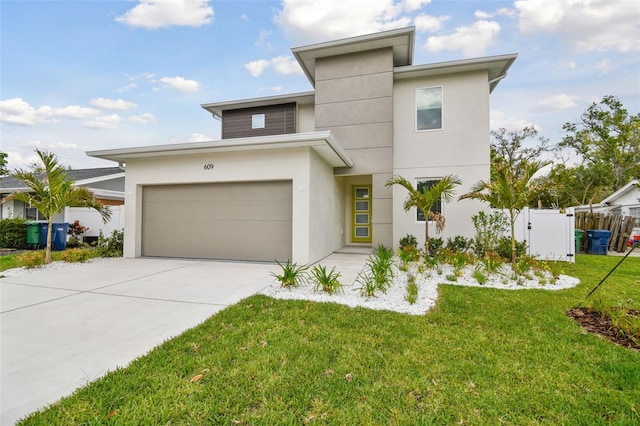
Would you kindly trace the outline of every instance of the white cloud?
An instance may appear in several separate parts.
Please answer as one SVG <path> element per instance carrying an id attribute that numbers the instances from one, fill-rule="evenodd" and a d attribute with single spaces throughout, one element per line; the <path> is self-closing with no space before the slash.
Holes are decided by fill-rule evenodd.
<path id="1" fill-rule="evenodd" d="M 504 8 L 500 8 L 493 13 L 489 13 L 481 10 L 477 10 L 474 12 L 474 16 L 479 19 L 486 20 L 491 19 L 497 16 L 504 16 L 511 17 L 515 15 L 516 11 L 512 9 Z"/>
<path id="2" fill-rule="evenodd" d="M 258 60 L 252 61 L 244 65 L 245 67 L 254 78 L 262 74 L 266 68 L 270 66 L 270 61 L 262 59 Z"/>
<path id="3" fill-rule="evenodd" d="M 502 111 L 496 110 L 490 110 L 490 126 L 491 130 L 497 130 L 504 127 L 508 131 L 520 131 L 524 128 L 533 125 L 539 132 L 543 131 L 541 127 L 527 120 L 515 118 Z"/>
<path id="4" fill-rule="evenodd" d="M 640 50 L 640 41 L 638 35 L 637 24 L 640 20 L 640 9 L 635 2 L 615 0 L 518 0 L 513 4 L 519 12 L 519 27 L 521 32 L 525 34 L 534 34 L 539 32 L 556 35 L 570 43 L 580 53 L 586 53 L 592 51 L 612 51 L 627 52 Z"/>
<path id="5" fill-rule="evenodd" d="M 201 142 L 210 141 L 213 139 L 212 138 L 202 133 L 192 133 L 188 139 L 187 138 L 187 142 Z"/>
<path id="6" fill-rule="evenodd" d="M 432 0 L 404 0 L 403 5 L 404 9 L 409 12 L 417 10 L 421 8 L 426 5 L 430 4 Z"/>
<path id="7" fill-rule="evenodd" d="M 575 61 L 571 61 L 567 63 L 567 66 L 572 69 L 574 69 L 578 66 L 577 65 Z"/>
<path id="8" fill-rule="evenodd" d="M 249 20 L 249 18 L 247 14 L 245 13 L 244 12 L 241 16 L 241 19 L 245 20 Z"/>
<path id="9" fill-rule="evenodd" d="M 302 74 L 302 70 L 298 63 L 290 56 L 278 56 L 270 60 L 262 59 L 250 62 L 244 65 L 245 67 L 253 77 L 258 77 L 268 68 L 273 68 L 275 72 L 281 75 L 287 75 Z"/>
<path id="10" fill-rule="evenodd" d="M 577 102 L 575 102 L 579 100 L 579 97 L 566 94 L 562 92 L 562 94 L 552 96 L 542 99 L 538 103 L 538 110 L 550 111 L 554 111 L 568 109 L 573 108 L 578 106 Z"/>
<path id="11" fill-rule="evenodd" d="M 60 143 L 55 143 L 49 144 L 48 148 L 53 149 L 62 149 L 66 150 L 71 149 L 76 149 L 79 147 L 75 144 L 71 143 L 66 143 L 58 142 Z"/>
<path id="12" fill-rule="evenodd" d="M 155 116 L 151 113 L 143 113 L 143 114 L 131 116 L 127 119 L 128 122 L 136 124 L 145 124 L 153 123 L 157 122 Z"/>
<path id="13" fill-rule="evenodd" d="M 93 120 L 83 123 L 84 126 L 89 128 L 107 130 L 116 128 L 121 123 L 122 119 L 119 115 L 115 114 L 105 115 L 97 117 Z"/>
<path id="14" fill-rule="evenodd" d="M 198 92 L 200 89 L 200 83 L 194 80 L 188 80 L 179 76 L 174 77 L 163 77 L 159 80 L 167 86 L 177 90 L 184 92 Z"/>
<path id="15" fill-rule="evenodd" d="M 309 0 L 282 0 L 281 7 L 274 17 L 274 21 L 282 30 L 290 41 L 295 44 L 302 44 L 337 39 L 408 26 L 412 21 L 412 17 L 404 13 L 429 2 L 423 1 L 416 1 L 396 2 L 392 0 L 325 0 L 321 1 Z"/>
<path id="16" fill-rule="evenodd" d="M 613 68 L 612 64 L 611 64 L 610 60 L 605 58 L 606 59 L 601 60 L 597 65 L 597 67 L 601 74 L 606 74 L 612 70 Z"/>
<path id="17" fill-rule="evenodd" d="M 137 84 L 133 83 L 128 84 L 118 89 L 117 92 L 121 93 L 124 92 L 128 91 L 137 87 Z"/>
<path id="18" fill-rule="evenodd" d="M 139 4 L 128 11 L 123 15 L 115 18 L 116 21 L 134 27 L 140 27 L 148 29 L 154 29 L 171 26 L 182 26 L 199 27 L 212 22 L 214 15 L 214 10 L 209 4 L 209 0 L 139 0 Z"/>
<path id="19" fill-rule="evenodd" d="M 134 103 L 120 99 L 97 98 L 92 100 L 91 100 L 90 104 L 95 107 L 100 109 L 121 110 L 135 109 L 138 106 Z"/>
<path id="20" fill-rule="evenodd" d="M 439 17 L 423 14 L 414 17 L 414 25 L 418 31 L 431 32 L 436 32 L 442 29 L 444 25 L 444 22 L 450 19 L 450 16 L 437 16 Z"/>
<path id="21" fill-rule="evenodd" d="M 262 30 L 259 35 L 258 39 L 255 43 L 256 46 L 268 49 L 272 49 L 272 44 L 267 40 L 269 39 L 267 38 L 271 36 L 272 32 L 267 30 Z"/>
<path id="22" fill-rule="evenodd" d="M 277 92 L 281 92 L 283 88 L 283 86 L 270 86 L 266 87 L 263 87 L 259 89 L 260 91 Z"/>
<path id="23" fill-rule="evenodd" d="M 497 36 L 501 29 L 499 24 L 493 21 L 478 20 L 472 26 L 462 27 L 458 27 L 453 34 L 429 37 L 424 45 L 427 50 L 432 53 L 438 53 L 444 50 L 460 50 L 465 57 L 478 56 L 484 54 L 485 51 L 497 41 Z"/>
<path id="24" fill-rule="evenodd" d="M 31 126 L 41 123 L 59 123 L 54 117 L 65 117 L 86 119 L 100 114 L 100 110 L 74 105 L 58 108 L 45 105 L 38 108 L 32 106 L 21 98 L 13 98 L 0 101 L 0 121 L 8 123 Z"/>

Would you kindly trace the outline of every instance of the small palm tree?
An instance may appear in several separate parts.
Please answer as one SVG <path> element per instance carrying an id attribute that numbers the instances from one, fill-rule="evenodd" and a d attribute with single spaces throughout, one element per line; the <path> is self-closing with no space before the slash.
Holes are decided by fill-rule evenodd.
<path id="1" fill-rule="evenodd" d="M 47 218 L 48 224 L 45 263 L 49 264 L 51 260 L 51 237 L 53 217 L 65 207 L 87 207 L 97 210 L 106 224 L 112 215 L 109 207 L 104 205 L 99 201 L 95 199 L 93 193 L 85 187 L 74 187 L 72 180 L 68 179 L 64 167 L 60 165 L 54 154 L 36 149 L 35 151 L 42 164 L 36 167 L 37 172 L 29 172 L 19 169 L 10 174 L 21 180 L 30 188 L 30 192 L 17 191 L 7 196 L 2 202 L 13 200 L 21 201 L 35 208 Z"/>
<path id="2" fill-rule="evenodd" d="M 492 175 L 493 181 L 480 181 L 473 186 L 470 192 L 459 197 L 459 200 L 468 199 L 474 199 L 486 202 L 494 208 L 507 210 L 510 223 L 511 239 L 511 262 L 515 265 L 516 255 L 515 222 L 521 210 L 535 200 L 546 189 L 547 184 L 533 177 L 539 170 L 549 164 L 549 162 L 535 161 L 521 163 L 517 171 L 507 166 L 496 167 Z"/>
<path id="3" fill-rule="evenodd" d="M 401 176 L 395 175 L 386 182 L 386 186 L 399 185 L 405 188 L 409 194 L 403 205 L 405 211 L 409 211 L 411 208 L 415 207 L 423 213 L 425 218 L 425 252 L 429 256 L 429 219 L 436 221 L 436 231 L 440 232 L 444 227 L 445 222 L 443 214 L 431 212 L 431 209 L 438 200 L 442 200 L 446 202 L 451 202 L 453 198 L 455 186 L 459 185 L 463 182 L 457 176 L 451 175 L 442 178 L 429 188 L 423 187 L 422 191 L 418 191 L 408 180 Z"/>

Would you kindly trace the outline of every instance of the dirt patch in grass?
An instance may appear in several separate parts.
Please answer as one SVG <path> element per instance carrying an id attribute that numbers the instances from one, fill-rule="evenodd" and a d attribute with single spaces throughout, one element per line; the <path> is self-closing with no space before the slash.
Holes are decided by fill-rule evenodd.
<path id="1" fill-rule="evenodd" d="M 640 336 L 635 336 L 635 341 L 628 336 L 621 332 L 620 328 L 615 325 L 608 316 L 589 308 L 573 308 L 567 311 L 567 315 L 579 323 L 582 328 L 588 332 L 599 335 L 619 345 L 640 351 Z M 628 315 L 636 316 L 640 316 L 640 311 L 630 308 L 627 312 Z"/>

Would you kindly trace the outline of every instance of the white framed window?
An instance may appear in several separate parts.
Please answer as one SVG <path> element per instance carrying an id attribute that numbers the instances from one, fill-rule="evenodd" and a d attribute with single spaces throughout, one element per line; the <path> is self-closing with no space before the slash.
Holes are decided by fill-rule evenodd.
<path id="1" fill-rule="evenodd" d="M 430 188 L 437 183 L 441 179 L 437 178 L 420 178 L 416 180 L 416 187 L 418 191 L 422 192 L 425 187 Z M 431 212 L 443 214 L 443 209 L 442 200 L 438 200 L 432 205 Z M 425 222 L 425 217 L 422 211 L 416 208 L 416 222 Z"/>
<path id="2" fill-rule="evenodd" d="M 443 128 L 443 90 L 442 86 L 416 88 L 415 102 L 416 112 L 416 131 L 435 130 L 439 130 Z"/>
<path id="3" fill-rule="evenodd" d="M 252 115 L 252 129 L 261 129 L 265 128 L 265 114 L 256 114 Z"/>
<path id="4" fill-rule="evenodd" d="M 46 217 L 39 212 L 35 207 L 31 207 L 27 206 L 25 208 L 25 219 L 30 220 L 46 220 Z"/>

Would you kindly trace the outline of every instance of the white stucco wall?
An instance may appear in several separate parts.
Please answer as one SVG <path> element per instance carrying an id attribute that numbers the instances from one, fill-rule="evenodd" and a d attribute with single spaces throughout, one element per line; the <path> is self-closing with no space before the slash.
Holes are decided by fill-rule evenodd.
<path id="1" fill-rule="evenodd" d="M 127 172 L 125 190 L 125 230 L 124 257 L 141 257 L 142 188 L 146 185 L 257 181 L 280 180 L 292 180 L 293 197 L 292 202 L 292 261 L 302 264 L 317 260 L 320 255 L 325 256 L 331 252 L 321 254 L 334 244 L 335 239 L 329 239 L 321 245 L 310 248 L 315 243 L 311 238 L 311 206 L 325 205 L 336 190 L 328 185 L 325 191 L 316 193 L 311 201 L 311 169 L 321 181 L 328 181 L 328 170 L 317 163 L 324 161 L 311 152 L 310 148 L 282 149 L 167 156 L 138 159 L 132 158 L 127 160 Z M 327 221 L 314 224 L 313 232 L 316 236 L 326 231 Z M 213 168 L 205 169 L 204 164 L 214 164 Z"/>
<path id="2" fill-rule="evenodd" d="M 481 71 L 426 78 L 394 81 L 394 135 L 393 172 L 415 183 L 418 178 L 437 178 L 447 175 L 456 175 L 464 182 L 456 188 L 456 201 L 443 205 L 443 213 L 446 219 L 446 226 L 442 235 L 436 235 L 435 226 L 431 226 L 429 235 L 448 238 L 460 235 L 471 237 L 475 233 L 470 217 L 486 207 L 483 203 L 467 200 L 458 202 L 457 197 L 469 191 L 472 186 L 481 179 L 489 179 L 490 168 L 489 88 L 486 71 Z M 441 86 L 443 90 L 443 126 L 441 130 L 415 131 L 415 89 L 434 86 Z M 402 206 L 408 192 L 397 185 L 393 190 L 393 245 L 397 248 L 399 239 L 408 233 L 414 235 L 424 245 L 424 223 L 416 222 L 415 208 L 405 213 Z"/>
<path id="3" fill-rule="evenodd" d="M 309 211 L 310 217 L 309 230 L 309 261 L 318 261 L 344 245 L 344 233 L 345 227 L 343 217 L 345 206 L 341 183 L 342 178 L 333 177 L 333 168 L 314 152 L 310 152 L 310 202 Z"/>

